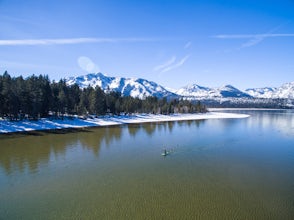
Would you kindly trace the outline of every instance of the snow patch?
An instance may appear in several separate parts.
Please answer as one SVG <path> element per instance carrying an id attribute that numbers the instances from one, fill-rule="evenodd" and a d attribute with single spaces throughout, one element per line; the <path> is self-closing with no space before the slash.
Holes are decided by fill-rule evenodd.
<path id="1" fill-rule="evenodd" d="M 244 118 L 249 117 L 249 115 L 241 114 L 230 113 L 212 112 L 208 112 L 210 113 L 188 114 L 156 115 L 152 114 L 140 114 L 128 116 L 106 116 L 90 119 L 90 118 L 85 120 L 77 118 L 71 119 L 57 120 L 41 119 L 37 121 L 24 121 L 12 122 L 4 120 L 0 120 L 0 134 L 6 133 L 30 131 L 43 130 L 64 129 L 69 128 L 80 128 L 101 126 L 105 126 L 136 123 L 157 122 L 173 121 L 194 120 L 212 119 L 233 118 Z"/>

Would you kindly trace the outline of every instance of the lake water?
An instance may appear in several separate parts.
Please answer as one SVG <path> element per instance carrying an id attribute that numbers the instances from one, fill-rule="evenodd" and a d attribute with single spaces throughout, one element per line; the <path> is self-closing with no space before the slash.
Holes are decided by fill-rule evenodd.
<path id="1" fill-rule="evenodd" d="M 248 118 L 238 119 L 214 119 L 197 121 L 152 123 L 95 128 L 72 133 L 54 134 L 34 133 L 30 135 L 4 136 L 0 137 L 0 219 L 143 219 L 294 219 L 294 111 L 287 110 L 277 111 L 233 111 L 252 115 Z M 164 147 L 171 153 L 167 156 L 160 156 Z"/>

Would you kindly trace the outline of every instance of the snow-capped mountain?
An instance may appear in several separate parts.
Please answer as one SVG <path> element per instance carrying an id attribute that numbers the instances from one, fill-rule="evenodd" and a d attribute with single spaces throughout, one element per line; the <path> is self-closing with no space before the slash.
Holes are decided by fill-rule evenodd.
<path id="1" fill-rule="evenodd" d="M 93 73 L 85 75 L 76 77 L 71 77 L 65 80 L 69 86 L 70 85 L 77 84 L 80 88 L 85 88 L 89 86 L 94 87 L 98 86 L 106 92 L 110 90 L 110 91 L 114 91 L 119 92 L 124 96 L 129 96 L 136 97 L 142 99 L 149 96 L 154 96 L 159 98 L 166 97 L 176 97 L 177 95 L 167 90 L 163 87 L 154 82 L 139 78 L 132 78 L 114 77 L 110 77 L 105 75 L 101 73 Z"/>
<path id="2" fill-rule="evenodd" d="M 277 88 L 273 87 L 274 88 L 269 87 L 253 89 L 247 89 L 246 92 L 252 96 L 256 98 L 265 98 L 278 99 L 276 98 L 285 99 L 294 99 L 294 82 L 289 82 L 291 83 L 286 83 L 282 85 L 283 86 Z"/>
<path id="3" fill-rule="evenodd" d="M 278 99 L 279 98 L 294 99 L 294 81 L 292 82 L 283 84 L 281 87 L 279 87 L 275 93 L 275 95 Z"/>
<path id="4" fill-rule="evenodd" d="M 187 97 L 200 99 L 204 99 L 225 98 L 248 98 L 252 97 L 249 94 L 245 93 L 234 87 L 230 85 L 226 85 L 222 87 L 216 88 L 212 88 L 200 86 L 196 84 L 192 84 L 182 88 L 176 91 L 176 94 Z"/>
<path id="5" fill-rule="evenodd" d="M 164 88 L 164 87 L 154 82 L 139 78 L 110 77 L 100 73 L 94 73 L 71 78 L 66 79 L 68 85 L 76 84 L 83 88 L 90 86 L 95 88 L 97 85 L 106 92 L 109 91 L 115 91 L 119 92 L 124 96 L 130 96 L 142 99 L 149 96 L 154 96 L 160 98 L 164 97 L 171 98 L 175 98 L 180 97 L 192 99 L 210 100 L 229 99 L 227 100 L 238 99 L 242 100 L 255 99 L 294 99 L 294 82 L 286 83 L 277 88 L 273 87 L 257 88 L 246 89 L 244 92 L 230 85 L 214 88 L 201 86 L 196 84 L 192 84 L 176 90 Z"/>
<path id="6" fill-rule="evenodd" d="M 228 85 L 218 88 L 214 89 L 216 90 L 216 94 L 222 97 L 227 98 L 250 98 L 251 96 L 246 93 L 245 93 L 238 89 L 230 85 Z"/>
<path id="7" fill-rule="evenodd" d="M 196 97 L 200 98 L 204 98 L 209 97 L 211 90 L 210 88 L 197 85 L 198 84 L 193 84 L 186 86 L 174 92 L 177 94 L 181 96 Z"/>
<path id="8" fill-rule="evenodd" d="M 264 87 L 266 88 L 254 88 L 246 89 L 245 92 L 246 92 L 252 96 L 252 97 L 259 98 L 272 98 L 273 94 L 277 89 L 278 88 L 272 87 L 274 88 L 268 87 Z"/>

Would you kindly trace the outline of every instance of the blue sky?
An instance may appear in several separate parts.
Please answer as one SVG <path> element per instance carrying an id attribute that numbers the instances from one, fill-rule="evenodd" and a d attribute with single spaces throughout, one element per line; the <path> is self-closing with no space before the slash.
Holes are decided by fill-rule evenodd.
<path id="1" fill-rule="evenodd" d="M 205 86 L 219 86 L 227 84 L 231 84 L 241 89 L 269 86 L 279 86 L 284 83 L 294 81 L 294 0 L 240 0 L 188 1 L 162 0 L 136 1 L 132 0 L 60 1 L 28 1 L 0 0 L 0 74 L 6 70 L 13 76 L 37 74 L 48 74 L 51 80 L 58 80 L 65 77 L 82 75 L 88 72 L 101 72 L 110 76 L 139 77 L 154 81 L 164 86 L 177 89 L 188 84 L 194 83 Z"/>

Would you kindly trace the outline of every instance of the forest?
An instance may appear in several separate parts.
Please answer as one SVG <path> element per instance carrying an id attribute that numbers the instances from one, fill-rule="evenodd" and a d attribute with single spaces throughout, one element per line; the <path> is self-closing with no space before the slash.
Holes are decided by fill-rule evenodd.
<path id="1" fill-rule="evenodd" d="M 59 82 L 51 81 L 47 75 L 32 75 L 24 79 L 23 76 L 11 77 L 6 70 L 0 77 L 0 117 L 15 120 L 30 119 L 35 120 L 42 117 L 62 117 L 66 115 L 77 115 L 86 117 L 90 115 L 100 115 L 113 114 L 118 115 L 122 114 L 143 113 L 161 114 L 184 113 L 191 113 L 206 112 L 206 107 L 199 102 L 194 102 L 179 99 L 167 100 L 166 98 L 160 99 L 151 96 L 144 99 L 135 98 L 128 96 L 123 97 L 120 93 L 113 91 L 108 91 L 104 92 L 100 87 L 93 88 L 89 87 L 82 89 L 77 85 L 67 86 L 65 79 L 61 79 Z"/>

